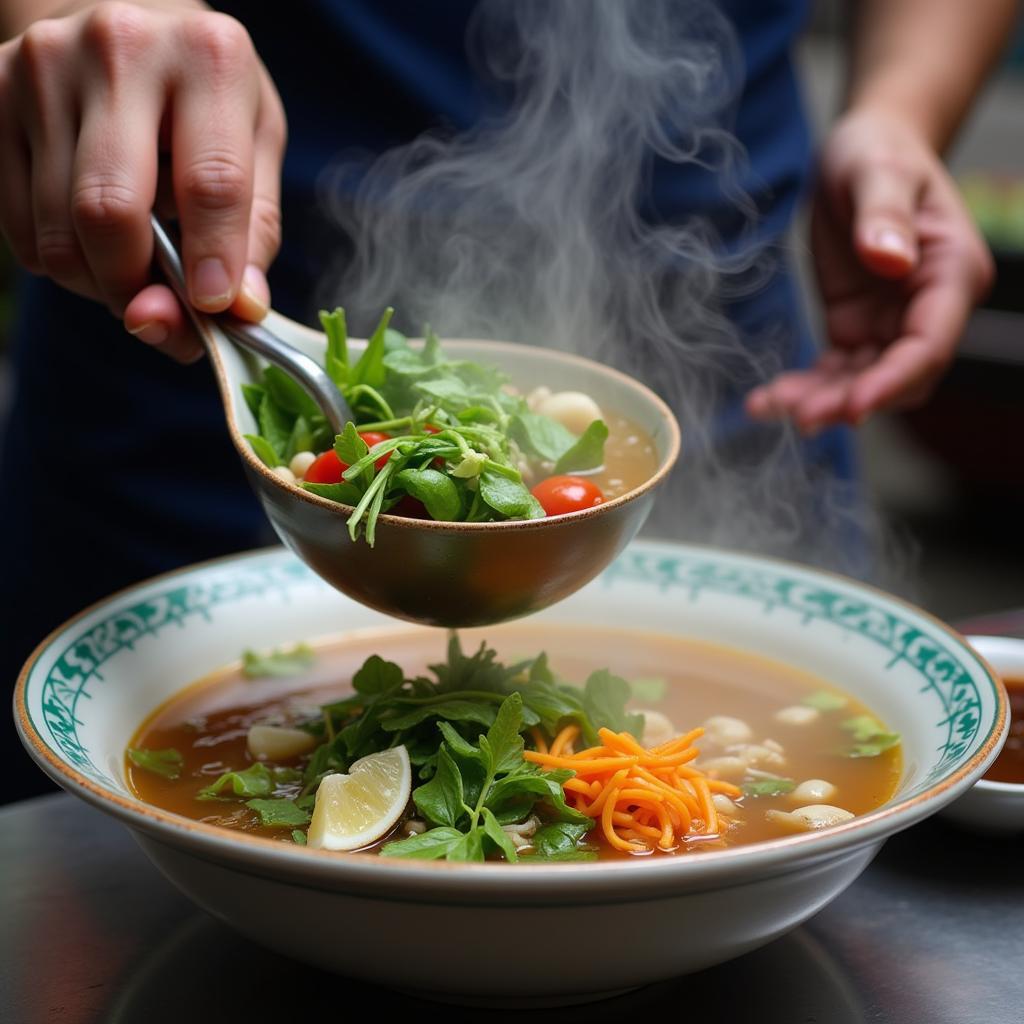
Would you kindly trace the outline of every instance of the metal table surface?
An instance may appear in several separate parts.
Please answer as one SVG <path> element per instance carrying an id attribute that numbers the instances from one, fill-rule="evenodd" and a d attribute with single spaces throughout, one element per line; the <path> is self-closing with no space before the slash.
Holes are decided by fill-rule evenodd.
<path id="1" fill-rule="evenodd" d="M 155 870 L 121 824 L 63 793 L 0 809 L 0 1019 L 6 1024 L 109 1024 L 308 1020 L 321 1013 L 333 1020 L 382 1004 L 399 1013 L 443 1012 L 450 1022 L 480 1018 L 480 1009 L 444 1008 L 321 973 L 256 946 L 198 910 Z M 529 1012 L 539 1024 L 547 1017 L 568 1024 L 621 1020 L 627 1010 L 661 1011 L 703 1022 L 775 1024 L 1019 1024 L 1024 1018 L 1024 840 L 986 840 L 958 832 L 938 821 L 929 821 L 892 839 L 856 883 L 810 922 L 768 946 L 722 966 L 587 1007 Z M 488 1020 L 507 1016 L 503 1011 L 487 1010 Z"/>

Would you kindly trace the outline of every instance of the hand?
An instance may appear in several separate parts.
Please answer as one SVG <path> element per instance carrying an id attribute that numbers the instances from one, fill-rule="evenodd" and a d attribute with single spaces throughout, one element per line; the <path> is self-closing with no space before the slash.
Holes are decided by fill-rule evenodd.
<path id="1" fill-rule="evenodd" d="M 44 273 L 72 291 L 104 302 L 132 333 L 184 363 L 200 357 L 200 347 L 173 292 L 151 280 L 152 242 L 149 215 L 155 205 L 175 208 L 181 225 L 183 261 L 192 303 L 206 312 L 231 310 L 254 321 L 265 315 L 270 297 L 264 273 L 279 247 L 279 178 L 286 133 L 283 106 L 242 25 L 191 2 L 99 3 L 57 19 L 37 21 L 0 48 L 0 226 L 18 260 L 32 272 Z"/>
<path id="2" fill-rule="evenodd" d="M 994 275 L 991 257 L 940 159 L 910 125 L 876 112 L 854 111 L 840 120 L 825 145 L 812 211 L 811 242 L 831 346 L 811 369 L 785 372 L 748 395 L 747 412 L 758 419 L 790 417 L 805 434 L 842 422 L 859 425 L 875 410 L 914 406 L 926 399 L 950 363 L 970 311 L 989 289 Z"/>

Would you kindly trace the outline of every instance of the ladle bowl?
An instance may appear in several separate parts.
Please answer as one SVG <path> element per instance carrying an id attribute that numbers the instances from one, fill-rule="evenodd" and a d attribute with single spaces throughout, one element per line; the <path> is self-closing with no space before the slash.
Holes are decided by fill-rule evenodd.
<path id="1" fill-rule="evenodd" d="M 679 451 L 679 428 L 669 408 L 650 390 L 629 377 L 590 360 L 532 346 L 481 340 L 444 341 L 445 350 L 454 356 L 497 366 L 523 391 L 543 384 L 555 390 L 580 390 L 592 396 L 601 407 L 629 418 L 651 436 L 658 460 L 657 472 L 635 489 L 590 509 L 546 519 L 492 523 L 446 523 L 383 514 L 377 522 L 375 546 L 350 538 L 345 522 L 353 509 L 312 494 L 272 473 L 255 455 L 243 435 L 259 432 L 242 395 L 241 384 L 258 381 L 258 359 L 237 349 L 215 323 L 208 321 L 201 328 L 220 388 L 230 433 L 252 484 L 272 524 L 284 543 L 331 585 L 365 605 L 404 620 L 452 628 L 491 624 L 531 614 L 563 599 L 597 576 L 638 532 L 652 507 L 655 489 L 673 466 Z M 325 347 L 325 336 L 272 312 L 263 323 L 267 329 L 322 365 Z M 361 351 L 366 341 L 350 341 L 353 357 Z"/>

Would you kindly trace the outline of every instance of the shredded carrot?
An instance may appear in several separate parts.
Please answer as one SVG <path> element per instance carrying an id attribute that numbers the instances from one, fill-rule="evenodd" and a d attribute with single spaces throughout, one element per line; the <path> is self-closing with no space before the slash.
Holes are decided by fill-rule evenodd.
<path id="1" fill-rule="evenodd" d="M 572 724 L 564 727 L 555 738 L 551 745 L 549 753 L 553 756 L 560 756 L 567 748 L 571 756 L 572 746 L 573 742 L 580 733 L 580 729 L 578 725 Z"/>
<path id="2" fill-rule="evenodd" d="M 535 727 L 530 730 L 530 734 L 534 742 L 537 751 L 543 753 L 548 753 L 549 750 L 547 742 L 542 732 L 539 728 Z"/>
<path id="3" fill-rule="evenodd" d="M 524 751 L 525 759 L 542 767 L 570 769 L 575 773 L 563 786 L 567 804 L 598 821 L 605 840 L 615 849 L 630 853 L 650 853 L 653 849 L 672 850 L 694 836 L 715 838 L 727 830 L 731 822 L 714 807 L 713 793 L 741 796 L 740 788 L 724 781 L 707 778 L 701 770 L 688 764 L 700 755 L 693 744 L 704 732 L 699 728 L 652 748 L 646 748 L 630 734 L 602 728 L 598 734 L 601 744 L 575 752 L 572 747 L 581 733 L 577 725 L 565 726 L 548 746 L 537 741 L 537 751 Z"/>

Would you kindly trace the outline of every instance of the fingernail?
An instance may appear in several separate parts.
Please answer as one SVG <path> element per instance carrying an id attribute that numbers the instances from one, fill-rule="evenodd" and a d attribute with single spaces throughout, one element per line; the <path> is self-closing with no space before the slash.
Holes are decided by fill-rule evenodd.
<path id="1" fill-rule="evenodd" d="M 890 227 L 882 227 L 874 230 L 870 236 L 870 244 L 877 250 L 900 256 L 910 261 L 914 259 L 914 250 L 911 244 L 903 234 Z"/>
<path id="2" fill-rule="evenodd" d="M 135 328 L 125 328 L 129 333 L 149 345 L 156 346 L 163 344 L 169 336 L 169 330 L 166 325 L 158 321 L 149 321 Z"/>
<path id="3" fill-rule="evenodd" d="M 195 268 L 192 284 L 193 300 L 196 306 L 216 308 L 223 307 L 232 297 L 232 282 L 222 261 L 214 256 L 201 259 Z"/>
<path id="4" fill-rule="evenodd" d="M 263 272 L 254 265 L 248 265 L 244 270 L 240 293 L 245 298 L 248 309 L 246 311 L 251 319 L 261 319 L 267 314 L 269 307 L 269 289 Z"/>

